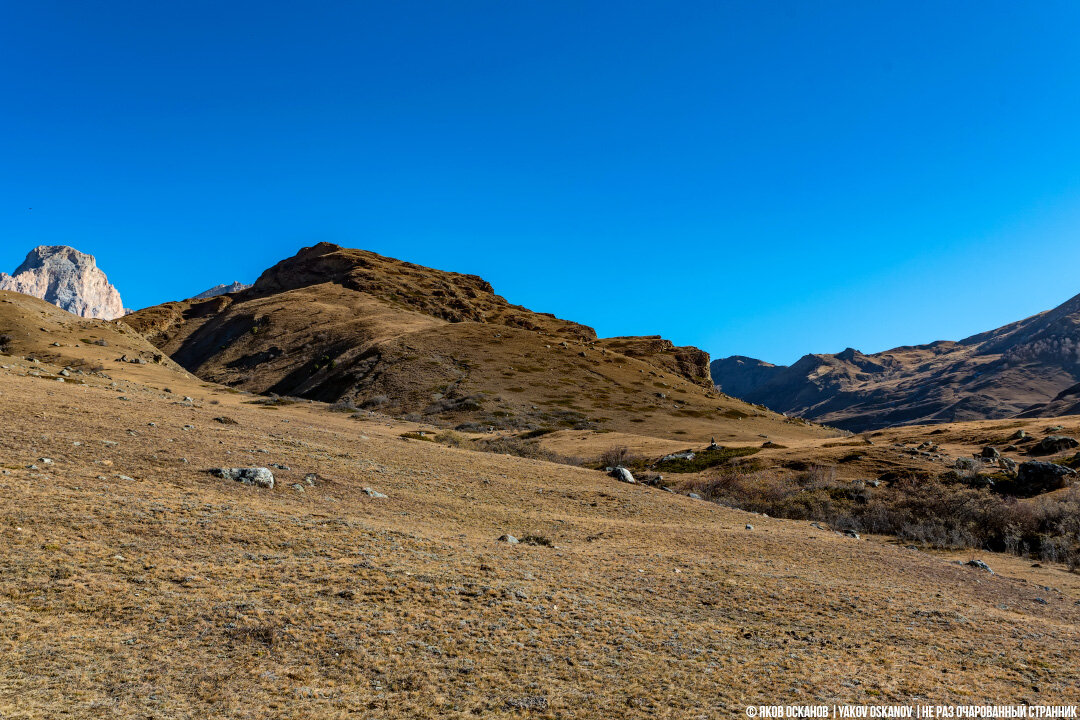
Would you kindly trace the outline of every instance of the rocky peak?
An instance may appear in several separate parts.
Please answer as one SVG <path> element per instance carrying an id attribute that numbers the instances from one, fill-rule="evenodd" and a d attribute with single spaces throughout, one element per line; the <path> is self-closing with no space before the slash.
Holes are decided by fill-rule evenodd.
<path id="1" fill-rule="evenodd" d="M 99 268 L 94 257 L 67 246 L 40 246 L 33 249 L 12 275 L 0 272 L 0 289 L 17 292 L 40 298 L 76 315 L 111 320 L 122 316 L 126 313 L 119 293 Z"/>
<path id="2" fill-rule="evenodd" d="M 207 299 L 221 295 L 235 293 L 251 288 L 252 285 L 235 281 L 230 284 L 220 284 L 215 286 L 192 297 L 191 299 L 196 300 Z"/>

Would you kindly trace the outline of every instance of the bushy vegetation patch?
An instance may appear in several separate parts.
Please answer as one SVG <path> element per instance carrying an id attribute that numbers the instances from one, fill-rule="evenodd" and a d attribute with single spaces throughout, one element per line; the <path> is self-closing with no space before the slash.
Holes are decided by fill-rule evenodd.
<path id="1" fill-rule="evenodd" d="M 712 468 L 729 464 L 737 458 L 747 457 L 760 452 L 760 448 L 752 447 L 714 447 L 699 451 L 694 451 L 693 458 L 673 458 L 656 462 L 653 466 L 657 471 L 675 473 L 687 473 L 700 472 Z"/>
<path id="2" fill-rule="evenodd" d="M 743 472 L 733 469 L 689 482 L 681 487 L 721 504 L 789 519 L 812 520 L 828 523 L 834 529 L 893 535 L 903 541 L 936 548 L 977 548 L 1066 563 L 1073 571 L 1080 567 L 1080 486 L 1024 501 L 950 476 L 927 478 L 916 475 L 898 476 L 889 485 L 837 479 L 834 467 L 812 466 L 794 476 L 778 469 Z"/>

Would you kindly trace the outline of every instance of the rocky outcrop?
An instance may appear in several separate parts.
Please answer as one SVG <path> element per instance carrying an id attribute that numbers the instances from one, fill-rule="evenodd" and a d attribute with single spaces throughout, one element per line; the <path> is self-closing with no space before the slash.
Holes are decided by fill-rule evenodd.
<path id="1" fill-rule="evenodd" d="M 30 252 L 24 261 L 11 275 L 0 273 L 0 290 L 8 290 L 40 298 L 76 315 L 111 320 L 126 315 L 120 295 L 97 265 L 94 257 L 66 246 L 39 246 Z"/>
<path id="2" fill-rule="evenodd" d="M 207 299 L 221 295 L 240 292 L 253 286 L 252 285 L 235 281 L 230 284 L 220 284 L 198 294 L 190 298 L 193 300 Z"/>

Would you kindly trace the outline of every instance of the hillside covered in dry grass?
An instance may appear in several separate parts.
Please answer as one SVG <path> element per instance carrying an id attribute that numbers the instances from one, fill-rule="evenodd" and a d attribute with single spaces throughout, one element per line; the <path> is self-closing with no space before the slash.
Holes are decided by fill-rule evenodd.
<path id="1" fill-rule="evenodd" d="M 0 357 L 0 398 L 6 418 L 0 436 L 0 712 L 4 717 L 197 718 L 379 717 L 384 718 L 729 718 L 754 702 L 946 703 L 1077 702 L 1080 582 L 1060 565 L 980 552 L 995 574 L 965 565 L 972 554 L 916 550 L 874 536 L 857 539 L 805 521 L 779 520 L 612 478 L 603 472 L 402 438 L 423 426 L 378 414 L 343 414 L 322 403 L 267 404 L 256 396 L 197 379 L 165 362 L 117 362 L 147 346 L 117 324 L 87 324 L 33 299 L 0 304 L 0 324 L 16 337 Z M 209 468 L 267 466 L 277 479 L 272 490 L 220 479 Z"/>
<path id="2" fill-rule="evenodd" d="M 468 430 L 556 430 L 568 428 L 700 441 L 774 434 L 824 438 L 830 431 L 717 394 L 708 375 L 708 354 L 696 348 L 675 346 L 658 336 L 598 339 L 594 329 L 510 304 L 479 277 L 434 270 L 370 253 L 321 243 L 267 269 L 250 290 L 200 301 L 173 302 L 143 310 L 123 319 L 182 366 L 206 380 L 245 390 L 333 402 Z"/>

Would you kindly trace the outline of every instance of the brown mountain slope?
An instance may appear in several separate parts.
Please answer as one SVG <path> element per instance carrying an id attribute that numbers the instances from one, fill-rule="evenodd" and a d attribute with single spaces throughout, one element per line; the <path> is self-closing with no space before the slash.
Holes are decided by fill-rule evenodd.
<path id="1" fill-rule="evenodd" d="M 250 289 L 232 295 L 167 304 L 143 310 L 124 319 L 198 377 L 251 391 L 343 402 L 444 425 L 526 430 L 573 428 L 699 440 L 753 438 L 760 434 L 824 437 L 829 431 L 791 420 L 718 394 L 708 377 L 708 354 L 694 348 L 679 348 L 658 337 L 598 339 L 592 328 L 512 305 L 476 276 L 438 271 L 362 251 L 323 243 L 306 249 L 266 271 Z"/>
<path id="2" fill-rule="evenodd" d="M 1052 416 L 1076 411 L 1076 398 L 1057 397 L 1080 381 L 1080 295 L 1054 309 L 959 342 L 943 341 L 867 355 L 850 348 L 835 355 L 807 355 L 791 366 L 774 366 L 744 357 L 721 358 L 711 364 L 712 379 L 725 391 L 754 403 L 855 431 L 891 426 L 1027 416 Z"/>
<path id="3" fill-rule="evenodd" d="M 82 375 L 92 374 L 144 382 L 168 382 L 180 379 L 195 379 L 123 322 L 80 317 L 36 297 L 16 292 L 0 291 L 0 353 L 69 369 L 67 376 L 59 376 L 43 369 L 39 374 L 45 378 L 80 384 Z"/>

